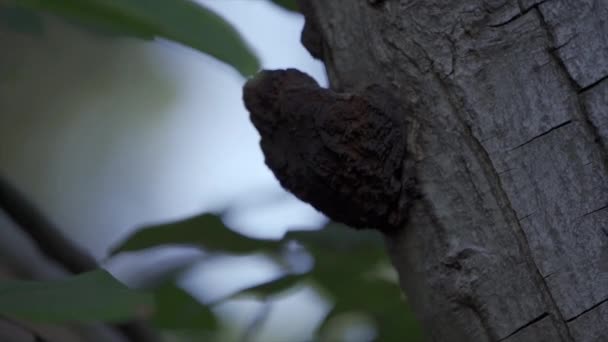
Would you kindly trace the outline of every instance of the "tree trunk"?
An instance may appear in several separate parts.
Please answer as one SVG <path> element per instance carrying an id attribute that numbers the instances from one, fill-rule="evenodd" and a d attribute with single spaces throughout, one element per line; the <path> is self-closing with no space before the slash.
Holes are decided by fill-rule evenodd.
<path id="1" fill-rule="evenodd" d="M 390 89 L 406 107 L 408 158 L 414 162 L 421 196 L 409 210 L 407 226 L 386 237 L 389 253 L 400 276 L 401 285 L 431 341 L 608 341 L 608 80 L 608 0 L 454 0 L 400 1 L 310 0 L 302 4 L 309 28 L 302 38 L 312 54 L 324 60 L 333 90 L 354 91 L 376 83 Z"/>

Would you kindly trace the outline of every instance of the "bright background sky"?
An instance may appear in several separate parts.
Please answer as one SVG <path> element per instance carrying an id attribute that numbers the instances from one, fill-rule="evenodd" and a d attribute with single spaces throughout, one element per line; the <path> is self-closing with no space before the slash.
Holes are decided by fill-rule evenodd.
<path id="1" fill-rule="evenodd" d="M 242 103 L 241 88 L 245 80 L 232 68 L 191 49 L 165 41 L 145 42 L 128 38 L 115 40 L 83 33 L 56 20 L 50 20 L 43 37 L 0 32 L 1 36 L 11 46 L 1 54 L 0 107 L 3 114 L 0 118 L 0 162 L 7 176 L 26 191 L 80 242 L 90 247 L 96 256 L 102 257 L 110 244 L 137 225 L 176 219 L 202 212 L 231 209 L 226 221 L 233 227 L 251 235 L 279 237 L 287 227 L 315 227 L 325 220 L 320 214 L 284 191 L 264 164 L 257 134 Z M 303 20 L 299 15 L 285 11 L 263 0 L 207 0 L 202 2 L 222 15 L 236 27 L 259 57 L 264 68 L 299 68 L 326 84 L 323 68 L 298 42 Z"/>
<path id="2" fill-rule="evenodd" d="M 245 80 L 232 68 L 185 47 L 167 42 L 145 42 L 128 38 L 115 40 L 84 33 L 51 18 L 43 36 L 20 35 L 0 28 L 0 40 L 10 46 L 0 54 L 0 170 L 24 191 L 79 243 L 88 247 L 95 256 L 103 259 L 109 246 L 138 226 L 177 219 L 207 211 L 230 209 L 226 223 L 251 236 L 279 237 L 289 227 L 317 227 L 325 221 L 322 215 L 284 191 L 264 164 L 258 142 L 259 137 L 249 120 L 241 100 L 241 88 Z M 281 9 L 263 0 L 199 0 L 233 24 L 260 58 L 264 69 L 295 67 L 310 74 L 323 85 L 327 83 L 322 65 L 311 57 L 298 41 L 303 22 L 301 16 Z M 193 272 L 183 283 L 193 290 L 205 289 L 203 299 L 210 300 L 220 297 L 249 281 L 259 281 L 278 274 L 278 267 L 262 256 L 252 258 L 229 258 L 205 265 L 205 272 Z M 304 288 L 273 305 L 266 334 L 260 340 L 269 341 L 269 330 L 277 341 L 306 337 L 327 307 L 312 289 Z M 261 305 L 250 300 L 221 305 L 218 311 L 241 320 L 244 325 Z M 108 267 L 121 278 L 129 281 L 130 267 L 142 262 L 127 257 L 121 262 L 108 263 Z M 176 251 L 164 251 L 146 258 L 149 264 Z M 15 233 L 4 230 L 0 237 L 7 245 Z"/>

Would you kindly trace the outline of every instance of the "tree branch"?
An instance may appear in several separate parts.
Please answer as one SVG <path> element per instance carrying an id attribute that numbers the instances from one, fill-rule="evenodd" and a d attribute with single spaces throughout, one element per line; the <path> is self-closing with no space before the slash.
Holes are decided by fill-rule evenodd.
<path id="1" fill-rule="evenodd" d="M 81 248 L 64 236 L 60 229 L 51 222 L 31 203 L 15 188 L 4 178 L 0 175 L 0 208 L 25 232 L 30 236 L 42 253 L 51 259 L 56 261 L 72 273 L 76 274 L 92 270 L 98 267 L 96 260 Z"/>
<path id="2" fill-rule="evenodd" d="M 0 207 L 16 225 L 26 232 L 42 253 L 62 266 L 70 272 L 76 274 L 92 270 L 99 267 L 98 263 L 90 254 L 63 235 L 61 230 L 42 214 L 42 212 L 4 178 L 0 174 Z M 149 342 L 160 341 L 160 339 L 152 328 L 140 321 L 136 320 L 114 325 L 129 341 L 138 342 Z"/>

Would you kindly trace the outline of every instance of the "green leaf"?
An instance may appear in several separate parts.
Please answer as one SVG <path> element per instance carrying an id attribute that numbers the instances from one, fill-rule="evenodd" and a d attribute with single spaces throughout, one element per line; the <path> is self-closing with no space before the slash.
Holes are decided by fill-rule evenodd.
<path id="1" fill-rule="evenodd" d="M 54 281 L 29 281 L 15 280 L 0 282 L 0 314 L 40 322 L 48 322 L 52 323 L 65 322 L 123 321 L 151 313 L 154 305 L 152 295 L 129 289 L 103 270 L 96 270 L 65 279 Z"/>
<path id="2" fill-rule="evenodd" d="M 413 315 L 406 302 L 402 298 L 400 291 L 397 285 L 383 280 L 371 279 L 370 280 L 357 282 L 353 287 L 349 289 L 350 295 L 343 296 L 335 293 L 333 294 L 336 304 L 330 313 L 329 313 L 320 329 L 322 333 L 328 328 L 332 318 L 346 313 L 355 312 L 360 312 L 369 316 L 374 322 L 377 330 L 378 336 L 376 340 L 381 341 L 397 341 L 418 342 L 423 340 L 421 330 L 419 324 Z M 353 296 L 353 294 L 358 294 L 358 296 Z"/>
<path id="3" fill-rule="evenodd" d="M 202 330 L 211 331 L 217 329 L 217 322 L 216 318 L 209 308 L 198 301 L 185 291 L 171 282 L 164 285 L 155 290 L 154 294 L 156 302 L 156 312 L 151 321 L 158 327 L 169 330 L 185 330 L 189 331 L 196 330 Z"/>
<path id="4" fill-rule="evenodd" d="M 50 12 L 72 20 L 76 20 L 86 25 L 94 25 L 103 29 L 147 39 L 157 37 L 173 40 L 208 54 L 236 68 L 242 75 L 247 76 L 256 72 L 259 68 L 259 62 L 235 29 L 218 15 L 206 8 L 190 0 L 19 0 L 18 4 L 25 7 Z"/>
<path id="5" fill-rule="evenodd" d="M 353 274 L 363 272 L 368 272 L 379 262 L 386 260 L 386 254 L 381 236 L 378 232 L 370 230 L 355 230 L 344 225 L 335 223 L 330 223 L 322 229 L 311 231 L 289 231 L 283 239 L 284 241 L 295 240 L 301 244 L 314 256 L 317 261 L 315 270 L 323 272 L 327 271 L 329 275 L 333 274 L 339 279 L 341 273 Z"/>
<path id="6" fill-rule="evenodd" d="M 296 0 L 272 0 L 272 2 L 279 6 L 291 11 L 297 12 L 298 11 L 298 7 L 296 3 Z"/>
<path id="7" fill-rule="evenodd" d="M 258 297 L 264 298 L 276 295 L 289 289 L 304 281 L 307 278 L 306 275 L 288 275 L 272 280 L 268 282 L 256 285 L 242 290 L 236 295 L 237 297 L 244 296 L 252 295 Z"/>
<path id="8" fill-rule="evenodd" d="M 138 231 L 119 246 L 113 248 L 112 254 L 127 251 L 134 251 L 166 244 L 183 244 L 199 246 L 204 248 L 208 251 L 218 251 L 238 253 L 250 253 L 259 251 L 263 249 L 271 250 L 275 250 L 279 247 L 279 242 L 275 241 L 252 239 L 231 230 L 224 225 L 218 216 L 209 214 L 204 214 L 186 220 L 145 228 Z"/>

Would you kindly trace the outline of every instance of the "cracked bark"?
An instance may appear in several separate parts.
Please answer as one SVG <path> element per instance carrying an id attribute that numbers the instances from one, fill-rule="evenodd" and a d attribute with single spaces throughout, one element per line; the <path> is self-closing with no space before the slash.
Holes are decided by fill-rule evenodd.
<path id="1" fill-rule="evenodd" d="M 401 286 L 432 341 L 608 341 L 608 240 L 605 233 L 608 222 L 608 48 L 607 1 L 595 0 L 473 0 L 385 1 L 374 3 L 346 0 L 304 0 L 308 27 L 304 41 L 316 56 L 324 59 L 333 91 L 350 92 L 375 84 L 385 87 L 407 107 L 407 158 L 414 163 L 421 197 L 409 209 L 409 219 L 398 233 L 386 236 L 387 249 L 400 276 Z"/>

